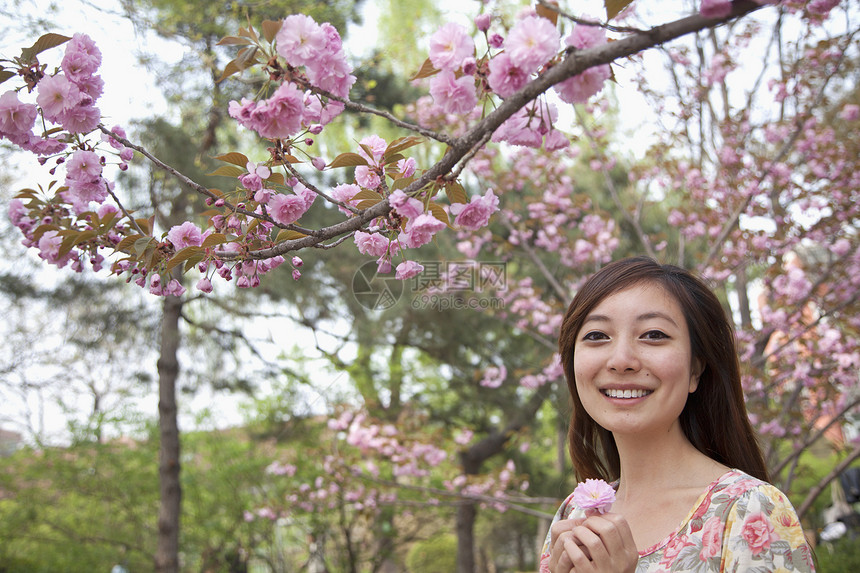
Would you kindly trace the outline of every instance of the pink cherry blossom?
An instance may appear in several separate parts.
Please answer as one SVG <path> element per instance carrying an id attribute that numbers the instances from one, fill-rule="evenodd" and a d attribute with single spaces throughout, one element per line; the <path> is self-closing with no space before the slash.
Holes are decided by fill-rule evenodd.
<path id="1" fill-rule="evenodd" d="M 328 40 L 326 34 L 316 21 L 308 15 L 296 14 L 285 18 L 281 27 L 276 36 L 277 52 L 283 56 L 290 65 L 298 67 L 303 66 L 314 60 L 326 47 Z"/>
<path id="2" fill-rule="evenodd" d="M 459 69 L 464 59 L 474 55 L 474 43 L 466 31 L 461 25 L 449 22 L 444 25 L 430 37 L 430 43 L 429 58 L 436 69 L 454 72 Z"/>
<path id="3" fill-rule="evenodd" d="M 174 226 L 168 231 L 167 236 L 168 241 L 173 244 L 174 248 L 178 250 L 190 246 L 201 246 L 204 239 L 201 229 L 196 225 L 190 221 L 186 221 L 179 225 Z"/>
<path id="4" fill-rule="evenodd" d="M 396 268 L 395 278 L 399 280 L 406 280 L 418 274 L 424 270 L 424 266 L 414 261 L 408 260 L 399 264 Z"/>
<path id="5" fill-rule="evenodd" d="M 342 203 L 355 207 L 359 202 L 358 200 L 353 200 L 353 197 L 361 191 L 361 188 L 355 184 L 340 184 L 331 189 L 331 196 L 336 200 Z M 338 208 L 343 214 L 350 214 L 350 211 L 340 206 Z"/>
<path id="6" fill-rule="evenodd" d="M 498 210 L 499 201 L 490 188 L 483 196 L 473 196 L 470 203 L 465 205 L 458 203 L 451 205 L 450 212 L 456 216 L 456 223 L 459 227 L 470 230 L 477 230 L 487 225 L 492 214 Z"/>
<path id="7" fill-rule="evenodd" d="M 491 388 L 498 388 L 504 381 L 507 376 L 507 371 L 505 365 L 499 366 L 491 366 L 486 369 L 480 383 L 481 386 Z"/>
<path id="8" fill-rule="evenodd" d="M 63 128 L 72 133 L 88 133 L 96 129 L 99 123 L 101 116 L 99 109 L 92 105 L 77 105 L 61 112 L 57 120 Z"/>
<path id="9" fill-rule="evenodd" d="M 465 114 L 471 111 L 477 103 L 477 98 L 474 78 L 468 74 L 456 79 L 454 72 L 445 69 L 430 79 L 430 93 L 435 103 L 448 113 L 457 114 Z"/>
<path id="10" fill-rule="evenodd" d="M 559 50 L 560 37 L 556 26 L 548 19 L 532 15 L 519 20 L 511 30 L 505 42 L 506 50 L 513 64 L 530 73 L 536 70 L 554 56 Z"/>
<path id="11" fill-rule="evenodd" d="M 398 214 L 404 217 L 411 219 L 416 218 L 424 212 L 424 204 L 417 199 L 408 196 L 400 189 L 396 189 L 389 197 L 389 203 Z"/>
<path id="12" fill-rule="evenodd" d="M 572 494 L 572 499 L 577 507 L 586 510 L 594 510 L 598 513 L 602 514 L 608 512 L 615 500 L 615 491 L 609 484 L 602 480 L 596 479 L 588 479 L 579 483 Z"/>
<path id="13" fill-rule="evenodd" d="M 255 192 L 261 190 L 263 187 L 263 180 L 271 176 L 271 170 L 265 165 L 258 165 L 249 161 L 246 166 L 248 173 L 244 175 L 239 176 L 239 180 L 245 189 Z"/>
<path id="14" fill-rule="evenodd" d="M 0 98 L 0 135 L 18 135 L 28 133 L 33 128 L 38 112 L 36 105 L 21 102 L 18 98 L 17 94 L 13 89 L 4 93 Z"/>
<path id="15" fill-rule="evenodd" d="M 840 112 L 839 116 L 841 120 L 848 121 L 854 121 L 860 118 L 860 106 L 853 104 L 846 104 Z"/>
<path id="16" fill-rule="evenodd" d="M 380 176 L 375 169 L 367 166 L 357 166 L 355 169 L 355 177 L 356 181 L 361 187 L 372 190 L 380 186 L 382 182 Z"/>
<path id="17" fill-rule="evenodd" d="M 401 175 L 403 177 L 407 178 L 413 176 L 416 170 L 417 164 L 415 159 L 411 157 L 407 158 L 401 159 L 397 162 L 397 168 Z"/>
<path id="18" fill-rule="evenodd" d="M 102 63 L 102 55 L 95 43 L 87 34 L 75 33 L 66 45 L 62 65 L 64 72 L 74 81 L 93 75 Z"/>
<path id="19" fill-rule="evenodd" d="M 487 32 L 490 26 L 491 20 L 491 14 L 487 13 L 482 13 L 475 17 L 474 23 L 475 23 L 477 29 L 482 32 Z"/>
<path id="20" fill-rule="evenodd" d="M 361 231 L 356 231 L 354 237 L 355 243 L 360 253 L 372 256 L 379 257 L 385 255 L 388 251 L 390 240 L 378 233 L 368 233 Z"/>
<path id="21" fill-rule="evenodd" d="M 255 131 L 263 137 L 273 139 L 290 137 L 300 130 L 304 108 L 304 95 L 292 82 L 284 82 L 269 99 L 257 103 L 243 98 L 241 105 L 234 101 L 230 102 L 228 113 L 244 127 Z"/>
<path id="22" fill-rule="evenodd" d="M 405 229 L 400 236 L 400 241 L 409 248 L 417 248 L 430 242 L 435 234 L 447 225 L 429 213 L 422 213 L 418 217 L 409 220 Z"/>
<path id="23" fill-rule="evenodd" d="M 61 114 L 79 103 L 81 96 L 79 89 L 63 74 L 59 74 L 52 76 L 45 76 L 37 83 L 37 96 L 36 101 L 48 120 L 57 122 Z"/>
<path id="24" fill-rule="evenodd" d="M 606 30 L 600 26 L 577 23 L 572 29 L 570 34 L 565 40 L 565 45 L 581 50 L 603 45 L 607 42 L 606 34 Z"/>
<path id="25" fill-rule="evenodd" d="M 366 160 L 373 166 L 379 166 L 382 160 L 387 147 L 387 141 L 378 135 L 373 134 L 360 139 L 359 146 L 357 153 Z"/>
<path id="26" fill-rule="evenodd" d="M 268 211 L 272 219 L 278 223 L 284 225 L 292 224 L 296 221 L 306 212 L 308 207 L 304 198 L 298 195 L 279 193 L 271 197 L 268 204 Z"/>
<path id="27" fill-rule="evenodd" d="M 612 76 L 609 64 L 603 64 L 587 69 L 582 73 L 572 77 L 554 86 L 555 90 L 563 101 L 570 104 L 585 103 L 588 99 L 602 90 L 604 83 Z"/>
<path id="28" fill-rule="evenodd" d="M 67 176 L 69 179 L 82 180 L 92 180 L 101 176 L 103 167 L 99 156 L 95 152 L 86 150 L 77 150 L 66 163 Z"/>
<path id="29" fill-rule="evenodd" d="M 206 293 L 210 293 L 214 290 L 210 279 L 204 276 L 197 282 L 196 287 L 199 291 Z"/>
<path id="30" fill-rule="evenodd" d="M 507 52 L 502 52 L 489 61 L 489 74 L 487 80 L 492 90 L 501 97 L 508 97 L 524 86 L 529 81 L 529 74 L 524 70 L 513 63 Z"/>

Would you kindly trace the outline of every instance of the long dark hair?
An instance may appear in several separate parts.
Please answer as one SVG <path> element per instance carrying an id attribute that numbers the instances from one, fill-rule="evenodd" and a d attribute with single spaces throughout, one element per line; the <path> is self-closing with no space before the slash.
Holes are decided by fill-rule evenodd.
<path id="1" fill-rule="evenodd" d="M 559 351 L 572 401 L 571 422 L 569 432 L 569 450 L 577 479 L 596 478 L 612 481 L 620 478 L 620 461 L 613 434 L 599 425 L 586 413 L 577 393 L 574 371 L 574 349 L 576 340 L 585 318 L 606 297 L 638 284 L 649 283 L 661 286 L 679 303 L 688 327 L 693 362 L 697 361 L 703 368 L 696 391 L 690 394 L 680 417 L 680 423 L 685 435 L 696 448 L 709 457 L 729 467 L 739 469 L 762 480 L 769 481 L 762 454 L 746 413 L 733 327 L 718 299 L 706 284 L 688 271 L 677 266 L 660 264 L 648 257 L 632 257 L 608 264 L 587 280 L 572 301 L 564 317 L 559 338 Z"/>

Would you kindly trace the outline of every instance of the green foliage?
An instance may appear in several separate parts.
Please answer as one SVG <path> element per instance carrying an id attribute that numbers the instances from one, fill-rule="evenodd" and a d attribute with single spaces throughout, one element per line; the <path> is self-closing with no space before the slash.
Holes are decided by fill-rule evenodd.
<path id="1" fill-rule="evenodd" d="M 457 538 L 451 534 L 440 534 L 426 541 L 421 541 L 414 544 L 407 555 L 406 561 L 408 573 L 449 573 L 456 570 Z"/>
<path id="2" fill-rule="evenodd" d="M 860 571 L 860 539 L 852 536 L 846 536 L 830 543 L 824 543 L 818 546 L 816 550 L 816 555 L 818 559 L 817 570 L 820 573 L 848 573 Z"/>

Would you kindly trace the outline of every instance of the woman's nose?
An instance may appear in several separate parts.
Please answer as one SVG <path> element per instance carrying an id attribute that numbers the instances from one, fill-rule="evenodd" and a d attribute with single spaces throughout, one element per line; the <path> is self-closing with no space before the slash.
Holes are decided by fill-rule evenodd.
<path id="1" fill-rule="evenodd" d="M 612 346 L 608 360 L 608 368 L 614 371 L 619 372 L 638 371 L 641 365 L 637 354 L 632 344 L 618 340 Z"/>

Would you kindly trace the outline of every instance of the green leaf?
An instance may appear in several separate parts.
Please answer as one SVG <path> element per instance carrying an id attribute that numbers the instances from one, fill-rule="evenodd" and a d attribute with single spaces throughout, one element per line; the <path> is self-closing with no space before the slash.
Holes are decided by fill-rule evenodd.
<path id="1" fill-rule="evenodd" d="M 193 246 L 188 246 L 178 251 L 166 264 L 166 270 L 170 271 L 178 265 L 186 261 L 193 256 L 198 255 L 203 255 L 204 251 L 203 247 Z"/>
<path id="2" fill-rule="evenodd" d="M 51 48 L 58 46 L 70 40 L 70 37 L 54 33 L 47 33 L 37 39 L 35 43 L 30 47 L 22 50 L 21 58 L 27 62 L 32 61 L 35 56 L 40 53 Z"/>
<path id="3" fill-rule="evenodd" d="M 464 188 L 457 182 L 449 183 L 445 188 L 446 194 L 451 203 L 468 203 L 468 198 Z"/>
<path id="4" fill-rule="evenodd" d="M 377 197 L 374 199 L 367 199 L 359 202 L 356 206 L 357 209 L 362 210 L 369 208 L 378 203 L 382 200 L 381 197 Z"/>
<path id="5" fill-rule="evenodd" d="M 187 272 L 196 265 L 203 260 L 204 256 L 203 254 L 197 254 L 190 257 L 185 263 L 184 272 Z"/>
<path id="6" fill-rule="evenodd" d="M 242 38 L 234 36 L 227 36 L 218 41 L 216 45 L 249 45 L 252 43 L 245 38 Z"/>
<path id="7" fill-rule="evenodd" d="M 116 245 L 115 250 L 121 252 L 125 252 L 134 245 L 136 241 L 144 237 L 143 235 L 136 234 L 125 237 Z"/>
<path id="8" fill-rule="evenodd" d="M 206 175 L 213 176 L 238 177 L 247 173 L 246 170 L 233 165 L 222 165 L 212 172 Z"/>
<path id="9" fill-rule="evenodd" d="M 329 168 L 335 168 L 353 166 L 366 166 L 367 162 L 365 158 L 355 153 L 347 152 L 339 155 L 330 163 Z"/>
<path id="10" fill-rule="evenodd" d="M 0 71 L 0 83 L 2 83 L 11 78 L 15 76 L 16 74 L 15 72 L 3 69 L 1 70 Z"/>
<path id="11" fill-rule="evenodd" d="M 418 145 L 424 142 L 425 138 L 418 136 L 408 136 L 400 138 L 393 141 L 388 145 L 383 157 L 387 157 L 391 154 L 400 153 L 411 147 Z"/>
<path id="12" fill-rule="evenodd" d="M 240 69 L 245 69 L 257 62 L 256 57 L 258 49 L 255 45 L 254 47 L 246 47 L 241 49 L 235 59 L 236 65 L 240 67 Z"/>
<path id="13" fill-rule="evenodd" d="M 276 242 L 280 242 L 306 237 L 307 235 L 298 231 L 285 229 L 281 229 L 278 233 L 277 237 Z"/>
<path id="14" fill-rule="evenodd" d="M 438 73 L 440 71 L 434 67 L 429 57 L 422 65 L 418 72 L 414 76 L 410 78 L 410 82 L 411 81 L 428 77 L 432 76 Z"/>
<path id="15" fill-rule="evenodd" d="M 153 226 L 153 218 L 148 219 L 146 218 L 139 218 L 134 220 L 142 231 L 147 235 L 151 235 Z"/>
<path id="16" fill-rule="evenodd" d="M 435 203 L 430 203 L 428 207 L 429 207 L 429 212 L 436 218 L 446 224 L 449 228 L 451 227 L 449 219 L 447 214 L 441 206 Z"/>
<path id="17" fill-rule="evenodd" d="M 220 77 L 216 80 L 216 84 L 221 82 L 232 75 L 233 75 L 242 71 L 242 68 L 238 66 L 235 60 L 231 60 L 225 67 Z"/>
<path id="18" fill-rule="evenodd" d="M 267 42 L 272 43 L 283 25 L 281 21 L 266 20 L 262 22 L 262 27 L 263 35 Z"/>
<path id="19" fill-rule="evenodd" d="M 212 233 L 206 237 L 203 241 L 202 246 L 204 248 L 212 247 L 224 243 L 228 240 L 226 235 L 221 233 Z"/>
<path id="20" fill-rule="evenodd" d="M 605 9 L 606 9 L 607 20 L 610 20 L 616 16 L 630 4 L 632 3 L 632 0 L 604 0 Z"/>
<path id="21" fill-rule="evenodd" d="M 50 230 L 54 230 L 57 231 L 58 229 L 57 225 L 51 224 L 43 224 L 36 228 L 33 232 L 33 238 L 37 240 L 41 238 L 44 233 Z"/>
<path id="22" fill-rule="evenodd" d="M 249 161 L 247 157 L 243 154 L 238 152 L 231 152 L 223 154 L 213 158 L 224 162 L 233 164 L 243 168 L 244 169 Z"/>
<path id="23" fill-rule="evenodd" d="M 545 18 L 551 21 L 553 25 L 557 25 L 559 15 L 558 8 L 558 3 L 556 0 L 552 0 L 548 3 L 556 7 L 554 9 L 543 4 L 538 4 L 535 8 L 536 14 L 541 17 Z"/>
<path id="24" fill-rule="evenodd" d="M 142 256 L 147 249 L 151 243 L 155 243 L 155 238 L 148 236 L 144 236 L 134 242 L 133 247 L 135 251 L 138 256 Z"/>
<path id="25" fill-rule="evenodd" d="M 401 177 L 393 181 L 394 182 L 390 185 L 390 189 L 392 192 L 399 189 L 404 189 L 415 180 L 415 176 L 407 177 Z"/>
<path id="26" fill-rule="evenodd" d="M 281 173 L 273 173 L 270 177 L 265 180 L 272 184 L 281 185 L 285 185 L 285 176 Z"/>
<path id="27" fill-rule="evenodd" d="M 381 200 L 381 196 L 376 192 L 365 189 L 363 189 L 356 194 L 349 200 L 377 200 Z"/>

